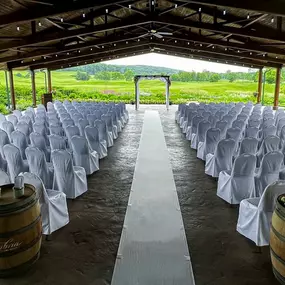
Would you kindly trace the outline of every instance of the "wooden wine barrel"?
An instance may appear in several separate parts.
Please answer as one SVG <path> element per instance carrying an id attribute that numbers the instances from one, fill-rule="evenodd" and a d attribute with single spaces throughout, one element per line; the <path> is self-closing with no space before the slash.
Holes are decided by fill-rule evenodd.
<path id="1" fill-rule="evenodd" d="M 40 210 L 36 189 L 31 185 L 25 184 L 24 196 L 15 199 L 13 193 L 13 184 L 9 185 L 1 186 L 0 209 L 0 277 L 6 277 L 20 273 L 28 269 L 39 258 L 42 234 L 42 228 Z"/>

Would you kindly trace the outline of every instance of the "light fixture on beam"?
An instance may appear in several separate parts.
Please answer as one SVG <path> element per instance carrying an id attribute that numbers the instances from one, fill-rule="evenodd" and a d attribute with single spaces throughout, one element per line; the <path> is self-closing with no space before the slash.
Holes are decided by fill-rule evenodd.
<path id="1" fill-rule="evenodd" d="M 223 13 L 223 15 L 226 15 L 226 10 L 224 10 Z"/>
<path id="2" fill-rule="evenodd" d="M 116 46 L 116 43 L 114 43 L 114 46 Z"/>
<path id="3" fill-rule="evenodd" d="M 71 53 L 67 52 L 67 56 L 68 55 Z"/>
<path id="4" fill-rule="evenodd" d="M 35 60 L 36 59 L 33 59 L 33 63 Z"/>
<path id="5" fill-rule="evenodd" d="M 250 17 L 249 13 L 247 16 L 247 19 L 251 18 Z"/>
<path id="6" fill-rule="evenodd" d="M 85 18 L 86 16 L 85 12 L 84 14 L 83 12 L 82 17 Z"/>
<path id="7" fill-rule="evenodd" d="M 57 53 L 55 56 L 56 57 L 58 57 Z"/>
<path id="8" fill-rule="evenodd" d="M 274 17 L 271 18 L 271 23 L 274 23 Z"/>
<path id="9" fill-rule="evenodd" d="M 128 44 L 128 41 L 126 41 L 126 44 Z"/>
<path id="10" fill-rule="evenodd" d="M 201 6 L 199 9 L 199 12 L 203 11 L 202 10 Z"/>
<path id="11" fill-rule="evenodd" d="M 252 55 L 252 52 L 250 52 L 250 55 Z"/>
<path id="12" fill-rule="evenodd" d="M 25 62 L 22 60 L 21 63 L 22 64 Z"/>
<path id="13" fill-rule="evenodd" d="M 16 29 L 18 30 L 16 31 L 20 31 L 20 27 L 18 25 Z"/>
<path id="14" fill-rule="evenodd" d="M 61 18 L 60 21 L 63 22 L 63 18 Z"/>
<path id="15" fill-rule="evenodd" d="M 42 24 L 40 21 L 38 24 L 41 28 Z"/>
<path id="16" fill-rule="evenodd" d="M 175 8 L 179 7 L 178 6 L 178 4 L 175 4 Z"/>
<path id="17" fill-rule="evenodd" d="M 78 50 L 78 54 L 79 53 L 82 51 Z"/>
<path id="18" fill-rule="evenodd" d="M 109 12 L 107 8 L 105 11 L 107 15 L 108 13 Z"/>
<path id="19" fill-rule="evenodd" d="M 90 48 L 90 51 L 94 50 L 92 49 L 94 48 Z"/>
<path id="20" fill-rule="evenodd" d="M 226 46 L 225 51 L 227 51 L 228 50 Z"/>
<path id="21" fill-rule="evenodd" d="M 129 7 L 130 10 L 132 7 L 130 3 L 128 7 Z"/>
<path id="22" fill-rule="evenodd" d="M 216 47 L 212 46 L 212 50 L 213 49 Z"/>
<path id="23" fill-rule="evenodd" d="M 104 49 L 104 45 L 102 45 L 102 49 Z"/>
<path id="24" fill-rule="evenodd" d="M 187 44 L 190 45 L 189 41 Z"/>

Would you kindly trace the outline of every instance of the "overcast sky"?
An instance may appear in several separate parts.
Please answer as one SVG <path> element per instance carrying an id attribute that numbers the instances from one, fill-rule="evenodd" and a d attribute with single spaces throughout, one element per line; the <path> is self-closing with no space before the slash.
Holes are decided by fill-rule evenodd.
<path id="1" fill-rule="evenodd" d="M 183 58 L 174 56 L 160 54 L 150 53 L 148 54 L 143 54 L 141 55 L 112 60 L 105 62 L 106 64 L 127 65 L 148 65 L 155 66 L 172 68 L 187 71 L 201 71 L 206 70 L 220 73 L 228 71 L 226 70 L 236 71 L 247 72 L 248 68 L 241 67 L 230 65 L 215 63 L 204 61 Z"/>

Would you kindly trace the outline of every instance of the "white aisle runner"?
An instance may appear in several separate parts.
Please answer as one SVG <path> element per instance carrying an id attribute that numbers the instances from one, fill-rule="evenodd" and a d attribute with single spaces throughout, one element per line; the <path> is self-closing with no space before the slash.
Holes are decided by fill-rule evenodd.
<path id="1" fill-rule="evenodd" d="M 130 196 L 116 262 L 111 285 L 195 285 L 192 269 L 185 233 L 184 227 L 168 152 L 159 115 L 157 111 L 146 111 L 138 154 Z"/>

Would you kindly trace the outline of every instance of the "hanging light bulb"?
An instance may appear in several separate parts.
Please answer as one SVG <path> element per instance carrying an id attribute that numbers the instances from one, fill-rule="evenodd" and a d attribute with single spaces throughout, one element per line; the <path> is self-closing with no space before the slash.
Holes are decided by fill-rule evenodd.
<path id="1" fill-rule="evenodd" d="M 175 4 L 175 8 L 179 7 L 178 6 L 178 4 Z"/>
<path id="2" fill-rule="evenodd" d="M 63 22 L 63 18 L 61 18 L 60 21 Z"/>
<path id="3" fill-rule="evenodd" d="M 40 21 L 38 24 L 41 28 L 42 24 Z"/>
<path id="4" fill-rule="evenodd" d="M 274 17 L 272 17 L 271 22 L 272 23 L 274 23 Z"/>
<path id="5" fill-rule="evenodd" d="M 85 13 L 83 13 L 82 16 L 84 19 L 86 17 Z"/>
<path id="6" fill-rule="evenodd" d="M 16 31 L 20 31 L 20 27 L 18 25 L 16 29 L 18 30 Z"/>
<path id="7" fill-rule="evenodd" d="M 247 16 L 247 19 L 251 18 L 250 17 L 249 13 Z"/>
<path id="8" fill-rule="evenodd" d="M 202 8 L 199 8 L 199 12 L 201 12 Z"/>
<path id="9" fill-rule="evenodd" d="M 226 15 L 226 10 L 224 10 L 223 13 L 223 15 Z"/>

